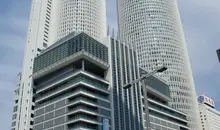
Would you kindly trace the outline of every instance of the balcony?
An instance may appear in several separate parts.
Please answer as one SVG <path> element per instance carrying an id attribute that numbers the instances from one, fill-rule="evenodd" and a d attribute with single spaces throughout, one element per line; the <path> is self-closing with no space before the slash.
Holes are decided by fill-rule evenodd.
<path id="1" fill-rule="evenodd" d="M 66 81 L 67 80 L 73 79 L 75 77 L 81 75 L 79 76 L 88 77 L 83 79 L 85 80 L 81 80 L 84 81 L 88 83 L 92 83 L 91 82 L 94 84 L 90 84 L 96 86 L 101 89 L 108 90 L 108 88 L 109 82 L 105 81 L 103 78 L 96 76 L 92 75 L 91 73 L 80 70 L 78 70 L 73 73 L 73 72 L 74 71 L 70 70 L 66 72 L 61 74 L 61 75 L 55 77 L 43 83 L 38 86 L 37 87 L 37 91 L 36 93 L 38 94 L 44 91 L 48 91 L 46 90 L 51 89 L 55 86 L 58 86 L 58 84 L 62 84 L 61 83 Z"/>
<path id="2" fill-rule="evenodd" d="M 91 99 L 84 97 L 78 97 L 76 98 L 71 99 L 71 97 L 68 102 L 68 104 L 73 104 L 80 101 L 81 102 L 85 102 L 89 103 L 93 105 L 93 104 L 96 105 L 97 105 L 97 101 L 93 100 L 95 99 Z"/>
<path id="3" fill-rule="evenodd" d="M 157 110 L 170 115 L 171 116 L 176 117 L 178 119 L 182 120 L 186 120 L 186 115 L 183 113 L 176 110 L 172 108 L 170 108 L 167 106 L 165 106 L 161 104 L 157 103 L 154 101 L 149 99 L 148 102 L 149 100 L 149 107 L 153 109 Z"/>
<path id="4" fill-rule="evenodd" d="M 97 130 L 98 129 L 97 125 L 87 124 L 82 123 L 78 123 L 76 124 L 69 124 L 68 126 L 68 130 Z"/>
<path id="5" fill-rule="evenodd" d="M 82 114 L 77 114 L 79 115 L 69 116 L 68 115 L 68 119 L 67 124 L 78 122 L 85 122 L 91 124 L 97 125 L 101 125 L 101 123 L 97 121 L 99 119 L 96 117 L 90 116 Z"/>
<path id="6" fill-rule="evenodd" d="M 48 88 L 49 88 L 54 85 L 68 79 L 69 78 L 76 75 L 75 74 L 77 74 L 77 72 L 79 72 L 79 70 L 75 72 L 76 73 L 73 75 L 70 74 L 73 74 L 73 70 L 69 70 L 65 72 L 60 74 L 61 75 L 55 76 L 57 77 L 52 78 L 49 80 L 38 85 L 37 88 L 37 93 L 41 92 L 43 89 L 43 91 L 47 89 Z"/>
<path id="7" fill-rule="evenodd" d="M 48 103 L 50 103 L 58 99 L 60 99 L 64 97 L 73 97 L 79 95 L 77 94 L 81 94 L 89 97 L 102 99 L 103 100 L 109 102 L 109 94 L 105 93 L 102 94 L 98 91 L 91 91 L 91 90 L 89 91 L 86 85 L 87 84 L 85 84 L 81 82 L 78 83 L 71 86 L 75 86 L 74 87 L 70 87 L 67 89 L 54 93 L 49 94 L 46 96 L 41 97 L 40 95 L 38 99 L 36 99 L 36 103 L 40 103 L 41 104 L 45 102 Z"/>
<path id="8" fill-rule="evenodd" d="M 71 80 L 60 85 L 58 85 L 48 90 L 35 95 L 36 97 L 36 101 L 38 102 L 40 100 L 45 100 L 51 97 L 53 97 L 62 93 L 68 93 L 70 90 L 75 88 L 79 86 L 79 85 L 83 85 L 85 88 L 89 88 L 91 91 L 89 91 L 87 90 L 88 93 L 92 93 L 90 92 L 92 91 L 96 91 L 100 93 L 99 96 L 103 97 L 104 94 L 105 95 L 109 95 L 108 89 L 107 91 L 108 86 L 96 81 L 94 81 L 86 77 L 86 76 L 81 75 L 77 77 L 75 77 Z M 104 96 L 105 97 L 107 96 Z"/>
<path id="9" fill-rule="evenodd" d="M 86 113 L 90 115 L 97 116 L 98 114 L 98 109 L 96 108 L 89 107 L 81 105 L 77 105 L 79 106 L 69 107 L 68 110 L 68 115 L 75 115 L 77 113 Z"/>

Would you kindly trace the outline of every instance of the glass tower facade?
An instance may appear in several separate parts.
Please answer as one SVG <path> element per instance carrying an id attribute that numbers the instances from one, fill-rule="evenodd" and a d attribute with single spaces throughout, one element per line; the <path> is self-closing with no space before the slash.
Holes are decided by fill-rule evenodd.
<path id="1" fill-rule="evenodd" d="M 110 37 L 106 37 L 104 41 L 105 45 L 109 46 L 110 50 L 109 49 L 110 65 L 111 72 L 110 76 L 112 77 L 112 99 L 113 109 L 112 107 L 113 113 L 113 122 L 114 130 L 143 130 L 143 114 L 141 98 L 141 89 L 140 84 L 136 84 L 132 87 L 128 89 L 123 89 L 124 85 L 131 82 L 139 77 L 139 68 L 137 60 L 137 55 L 135 51 L 130 47 L 126 45 L 122 42 L 116 40 Z"/>
<path id="2" fill-rule="evenodd" d="M 92 37 L 98 40 L 102 40 L 106 35 L 106 1 L 104 0 L 54 0 L 53 2 L 54 6 L 53 15 L 53 28 L 54 30 L 52 34 L 52 40 L 53 42 L 58 40 L 71 33 L 72 32 L 84 32 L 88 34 Z"/>
<path id="3" fill-rule="evenodd" d="M 138 58 L 140 66 L 148 71 L 151 71 L 155 69 L 159 66 L 164 65 L 168 67 L 167 71 L 161 74 L 158 74 L 159 76 L 167 81 L 170 87 L 172 101 L 170 103 L 173 107 L 186 113 L 187 113 L 191 128 L 200 130 L 199 126 L 200 128 L 198 113 L 198 106 L 196 102 L 196 93 L 192 76 L 188 54 L 183 32 L 179 13 L 177 5 L 177 0 L 117 0 L 118 11 L 119 31 L 120 39 L 128 43 L 132 43 L 133 46 L 136 50 L 137 48 Z"/>

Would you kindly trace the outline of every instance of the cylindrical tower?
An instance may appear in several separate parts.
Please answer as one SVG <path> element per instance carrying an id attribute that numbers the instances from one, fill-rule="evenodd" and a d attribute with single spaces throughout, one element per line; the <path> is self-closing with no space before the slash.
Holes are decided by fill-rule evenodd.
<path id="1" fill-rule="evenodd" d="M 196 102 L 196 95 L 188 54 L 183 32 L 180 17 L 176 0 L 117 0 L 118 8 L 119 31 L 121 40 L 126 41 L 133 44 L 133 46 L 137 49 L 139 61 L 140 66 L 144 68 L 149 71 L 156 69 L 158 66 L 165 65 L 168 67 L 168 70 L 162 74 L 159 74 L 160 77 L 166 80 L 170 87 L 172 101 L 170 103 L 173 107 L 182 111 L 188 114 L 189 123 L 191 128 L 200 130 L 199 126 L 198 113 L 198 106 Z"/>
<path id="2" fill-rule="evenodd" d="M 102 40 L 106 35 L 106 9 L 105 0 L 55 0 L 54 3 L 56 7 L 54 11 L 53 12 L 54 17 L 53 25 L 55 30 L 54 31 L 52 35 L 54 41 L 56 41 L 73 32 L 84 32 L 98 40 Z"/>

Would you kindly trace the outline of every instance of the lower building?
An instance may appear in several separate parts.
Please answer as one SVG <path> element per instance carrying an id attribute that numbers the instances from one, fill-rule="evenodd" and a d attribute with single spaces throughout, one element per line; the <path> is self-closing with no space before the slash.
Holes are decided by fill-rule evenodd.
<path id="1" fill-rule="evenodd" d="M 144 113 L 145 119 L 144 121 L 146 125 L 146 119 L 148 119 L 149 119 L 150 125 L 150 130 L 189 130 L 187 118 L 187 116 L 186 114 L 175 109 L 168 105 L 168 103 L 171 99 L 170 98 L 170 93 L 169 86 L 164 82 L 158 78 L 153 76 L 148 77 L 150 78 L 145 79 L 145 81 L 144 81 L 147 86 L 148 107 L 149 115 L 145 115 Z M 147 73 L 142 69 L 140 69 L 141 74 L 142 73 Z M 143 96 L 142 96 L 142 100 L 143 104 L 144 104 L 144 96 Z M 144 111 L 145 113 L 145 106 L 143 105 Z M 147 118 L 146 117 L 146 116 L 150 116 Z M 142 90 L 142 94 L 143 95 L 143 91 Z"/>
<path id="2" fill-rule="evenodd" d="M 103 126 L 112 128 L 111 121 L 112 121 L 111 114 L 111 91 L 109 79 L 107 76 L 109 70 L 108 55 L 108 48 L 104 45 L 83 33 L 76 35 L 76 36 L 72 34 L 57 42 L 54 46 L 50 47 L 37 57 L 35 57 L 33 79 L 33 84 L 35 91 L 34 95 L 35 101 L 34 130 L 63 130 L 86 129 L 102 130 Z"/>
<path id="3" fill-rule="evenodd" d="M 215 105 L 214 101 L 210 98 L 204 95 L 202 95 L 198 97 L 199 107 L 200 117 L 202 126 L 202 130 L 220 130 L 220 112 L 215 109 Z"/>
<path id="4" fill-rule="evenodd" d="M 143 119 L 141 105 L 141 90 L 139 86 L 125 91 L 122 86 L 128 82 L 139 77 L 139 73 L 136 53 L 127 46 L 117 41 L 110 37 L 106 37 L 103 43 L 100 43 L 84 33 L 79 34 L 70 34 L 42 52 L 41 54 L 34 59 L 33 77 L 34 99 L 35 104 L 34 113 L 34 130 L 76 130 L 80 129 L 97 130 L 143 130 Z"/>

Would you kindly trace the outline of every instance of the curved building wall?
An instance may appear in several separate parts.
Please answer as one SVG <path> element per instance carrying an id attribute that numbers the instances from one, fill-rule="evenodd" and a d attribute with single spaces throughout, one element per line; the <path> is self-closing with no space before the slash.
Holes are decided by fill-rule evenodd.
<path id="1" fill-rule="evenodd" d="M 170 103 L 173 107 L 187 113 L 190 124 L 192 128 L 200 130 L 200 126 L 198 122 L 198 106 L 196 103 L 196 94 L 187 50 L 183 32 L 179 14 L 176 0 L 139 0 L 138 2 L 135 0 L 118 0 L 118 9 L 119 31 L 121 40 L 125 41 L 128 43 L 133 43 L 133 47 L 137 48 L 139 61 L 140 66 L 144 68 L 149 71 L 151 71 L 162 65 L 166 65 L 168 68 L 168 70 L 158 75 L 167 81 L 170 87 L 172 100 Z"/>
<path id="2" fill-rule="evenodd" d="M 54 19 L 55 19 L 53 23 L 55 29 L 53 33 L 55 33 L 53 37 L 53 41 L 56 41 L 73 32 L 84 32 L 89 35 L 98 40 L 102 40 L 106 35 L 106 9 L 105 0 L 56 0 L 54 4 L 56 5 L 56 9 L 54 11 Z"/>

